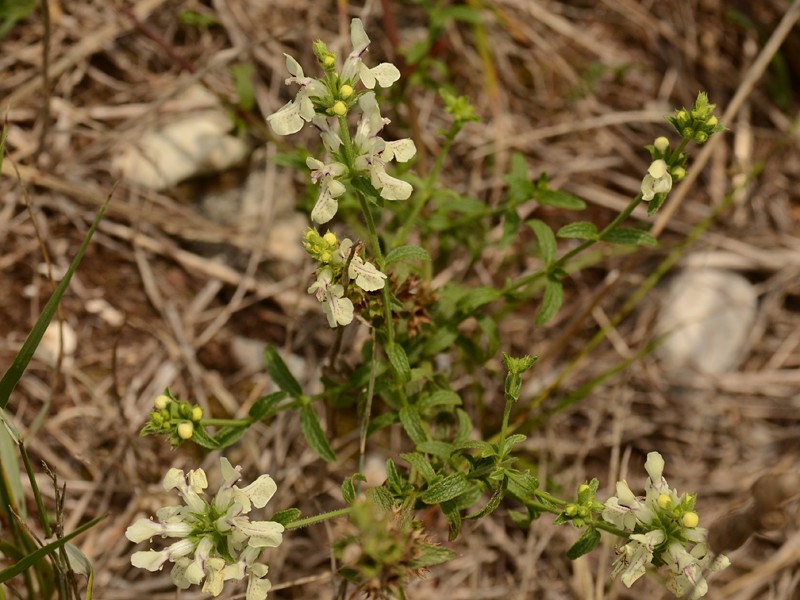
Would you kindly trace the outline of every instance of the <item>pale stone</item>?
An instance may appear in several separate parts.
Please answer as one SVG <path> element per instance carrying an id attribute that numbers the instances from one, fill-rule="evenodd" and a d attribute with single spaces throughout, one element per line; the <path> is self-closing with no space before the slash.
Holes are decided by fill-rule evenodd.
<path id="1" fill-rule="evenodd" d="M 176 116 L 157 127 L 146 131 L 117 154 L 111 163 L 115 170 L 130 181 L 155 190 L 163 190 L 192 177 L 222 171 L 240 163 L 248 156 L 250 149 L 245 141 L 230 134 L 234 127 L 230 114 L 217 104 L 216 106 Z"/>
<path id="2" fill-rule="evenodd" d="M 756 317 L 757 295 L 752 285 L 742 276 L 732 272 L 707 268 L 698 268 L 683 271 L 671 280 L 663 300 L 656 326 L 656 336 L 668 335 L 655 351 L 667 371 L 676 375 L 685 370 L 709 374 L 718 374 L 734 370 L 747 353 L 747 342 Z"/>

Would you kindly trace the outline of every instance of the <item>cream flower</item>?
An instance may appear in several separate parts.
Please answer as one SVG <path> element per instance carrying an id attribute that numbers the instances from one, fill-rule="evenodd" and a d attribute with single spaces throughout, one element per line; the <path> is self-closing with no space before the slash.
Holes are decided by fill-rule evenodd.
<path id="1" fill-rule="evenodd" d="M 318 272 L 317 279 L 308 289 L 308 293 L 314 294 L 317 299 L 322 303 L 322 307 L 327 317 L 330 328 L 334 328 L 338 325 L 346 325 L 352 322 L 354 314 L 354 307 L 352 301 L 344 297 L 344 289 L 342 285 L 333 283 L 333 272 L 329 267 L 325 267 Z"/>
<path id="2" fill-rule="evenodd" d="M 311 176 L 313 182 L 320 184 L 320 193 L 317 201 L 311 213 L 311 219 L 318 224 L 324 224 L 332 219 L 338 209 L 338 199 L 346 190 L 345 185 L 336 179 L 347 172 L 347 168 L 344 164 L 337 162 L 326 164 L 313 157 L 308 157 L 305 162 L 312 171 Z"/>
<path id="3" fill-rule="evenodd" d="M 348 268 L 348 276 L 362 289 L 369 292 L 378 290 L 383 288 L 386 282 L 387 276 L 376 268 L 371 262 L 364 261 L 357 253 L 353 255 Z M 339 251 L 342 262 L 346 262 L 351 252 L 353 242 L 348 239 L 343 239 L 340 245 Z"/>
<path id="4" fill-rule="evenodd" d="M 670 192 L 672 186 L 672 178 L 667 165 L 663 159 L 659 159 L 652 162 L 648 169 L 648 173 L 643 179 L 641 186 L 642 197 L 644 201 L 651 201 L 657 194 Z"/>
<path id="5" fill-rule="evenodd" d="M 230 579 L 240 580 L 248 577 L 247 600 L 264 600 L 271 585 L 265 578 L 268 567 L 257 562 L 261 557 L 265 548 L 278 546 L 282 542 L 283 524 L 271 521 L 252 521 L 248 515 L 253 507 L 263 508 L 278 488 L 268 475 L 263 475 L 243 489 L 234 484 L 241 478 L 239 466 L 235 468 L 223 457 L 221 463 L 223 484 L 210 502 L 204 495 L 209 483 L 202 468 L 185 473 L 178 469 L 170 469 L 164 479 L 164 488 L 168 491 L 175 488 L 184 500 L 184 505 L 161 508 L 157 512 L 157 523 L 150 519 L 140 519 L 126 530 L 126 538 L 137 543 L 158 535 L 180 539 L 161 551 L 151 550 L 133 553 L 131 560 L 133 566 L 153 571 L 160 570 L 166 562 L 175 563 L 169 575 L 175 585 L 182 589 L 201 584 L 203 591 L 218 596 L 222 591 L 224 582 Z"/>
<path id="6" fill-rule="evenodd" d="M 301 86 L 294 100 L 290 101 L 280 109 L 266 118 L 276 135 L 287 135 L 295 133 L 301 130 L 305 122 L 310 122 L 316 113 L 312 99 L 325 96 L 327 89 L 323 82 L 306 76 L 300 64 L 293 58 L 285 53 L 287 69 L 292 76 L 285 80 L 285 84 L 296 83 Z"/>
<path id="7" fill-rule="evenodd" d="M 374 89 L 376 82 L 381 87 L 388 88 L 401 77 L 398 69 L 390 63 L 382 63 L 370 69 L 362 62 L 361 57 L 370 44 L 370 40 L 365 31 L 362 21 L 355 17 L 351 22 L 351 40 L 353 49 L 345 62 L 340 75 L 341 80 L 352 87 L 357 78 L 369 89 Z"/>
<path id="8" fill-rule="evenodd" d="M 386 164 L 393 159 L 399 162 L 407 162 L 415 155 L 416 149 L 413 141 L 407 138 L 388 143 L 378 135 L 390 121 L 382 117 L 374 93 L 368 91 L 359 100 L 359 105 L 363 112 L 353 140 L 356 151 L 355 168 L 359 171 L 368 173 L 372 184 L 380 193 L 381 197 L 388 200 L 407 200 L 413 191 L 411 184 L 391 176 L 386 172 Z"/>

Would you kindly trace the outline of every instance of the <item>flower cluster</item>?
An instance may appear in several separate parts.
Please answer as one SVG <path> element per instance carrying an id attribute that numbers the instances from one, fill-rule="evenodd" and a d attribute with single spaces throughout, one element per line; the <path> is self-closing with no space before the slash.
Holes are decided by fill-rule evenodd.
<path id="1" fill-rule="evenodd" d="M 149 415 L 149 419 L 139 435 L 144 436 L 158 434 L 165 435 L 169 440 L 173 448 L 179 446 L 183 441 L 191 439 L 197 430 L 202 428 L 200 423 L 203 416 L 203 409 L 198 405 L 193 405 L 185 401 L 178 401 L 172 394 L 168 388 L 164 394 L 159 395 L 154 402 L 154 409 Z"/>
<path id="2" fill-rule="evenodd" d="M 274 521 L 251 521 L 248 515 L 253 507 L 264 508 L 278 487 L 269 475 L 262 475 L 247 487 L 241 488 L 234 484 L 241 478 L 239 466 L 235 468 L 223 457 L 221 463 L 223 483 L 215 497 L 210 501 L 206 499 L 204 491 L 209 485 L 203 469 L 190 470 L 188 474 L 176 468 L 170 469 L 162 482 L 166 491 L 176 489 L 183 499 L 184 505 L 161 508 L 156 512 L 157 520 L 142 518 L 126 529 L 126 536 L 130 541 L 138 543 L 158 536 L 179 539 L 163 550 L 138 551 L 132 555 L 131 562 L 133 566 L 151 571 L 160 570 L 166 562 L 172 562 L 171 579 L 181 589 L 203 583 L 202 590 L 215 596 L 221 593 L 224 581 L 248 579 L 246 600 L 264 600 L 272 585 L 266 577 L 269 568 L 259 561 L 265 549 L 280 546 L 284 526 Z"/>
<path id="3" fill-rule="evenodd" d="M 308 293 L 313 294 L 320 302 L 332 328 L 352 322 L 354 311 L 353 301 L 345 295 L 350 281 L 354 281 L 356 286 L 365 292 L 377 291 L 384 287 L 387 277 L 371 263 L 362 259 L 360 255 L 361 245 L 354 245 L 351 240 L 345 239 L 339 242 L 334 234 L 329 231 L 322 237 L 315 229 L 309 228 L 304 235 L 304 246 L 307 252 L 320 263 L 317 273 L 316 281 L 308 288 Z"/>
<path id="4" fill-rule="evenodd" d="M 718 571 L 727 567 L 730 563 L 724 555 L 713 556 L 707 543 L 707 530 L 699 527 L 699 518 L 694 509 L 696 498 L 694 494 L 678 495 L 676 490 L 670 488 L 663 475 L 664 461 L 659 453 L 651 451 L 648 455 L 645 467 L 649 477 L 646 484 L 646 494 L 644 498 L 635 496 L 624 480 L 616 484 L 617 496 L 609 498 L 602 513 L 602 518 L 630 534 L 627 542 L 619 551 L 612 573 L 614 577 L 618 576 L 628 588 L 645 573 L 647 564 L 666 565 L 669 570 L 667 588 L 678 597 L 694 599 L 704 596 L 709 589 L 703 574 L 703 570 Z"/>
<path id="5" fill-rule="evenodd" d="M 708 103 L 708 95 L 700 91 L 693 107 L 689 109 L 684 108 L 676 110 L 673 116 L 668 116 L 667 120 L 685 140 L 691 140 L 698 144 L 703 144 L 715 133 L 726 130 L 713 113 L 716 105 Z"/>
<path id="6" fill-rule="evenodd" d="M 311 170 L 312 181 L 319 185 L 319 196 L 311 215 L 312 221 L 321 224 L 331 221 L 338 209 L 338 198 L 346 192 L 345 181 L 355 179 L 365 179 L 385 200 L 407 200 L 413 190 L 409 183 L 389 175 L 386 169 L 389 161 L 407 162 L 415 155 L 416 149 L 412 140 L 385 141 L 380 135 L 389 119 L 382 117 L 373 89 L 377 85 L 388 88 L 401 77 L 398 69 L 389 63 L 382 63 L 372 68 L 366 67 L 361 58 L 370 43 L 361 20 L 356 18 L 351 21 L 351 38 L 353 49 L 340 71 L 336 71 L 336 57 L 321 40 L 314 43 L 314 52 L 324 72 L 324 78 L 316 79 L 305 76 L 303 69 L 295 59 L 286 55 L 287 69 L 292 76 L 286 79 L 286 84 L 295 83 L 301 87 L 295 98 L 266 119 L 277 135 L 286 135 L 298 132 L 306 122 L 312 123 L 321 133 L 323 143 L 332 159 L 327 163 L 310 156 L 305 163 Z M 346 117 L 350 110 L 357 107 L 361 113 L 354 136 L 350 136 Z M 367 90 L 356 91 L 359 81 Z"/>

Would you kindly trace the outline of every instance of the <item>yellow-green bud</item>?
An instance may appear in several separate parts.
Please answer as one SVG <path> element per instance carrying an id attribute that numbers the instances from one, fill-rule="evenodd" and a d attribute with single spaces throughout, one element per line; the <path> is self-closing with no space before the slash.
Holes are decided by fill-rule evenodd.
<path id="1" fill-rule="evenodd" d="M 335 61 L 335 56 L 330 54 L 328 54 L 322 59 L 322 63 L 324 67 L 330 67 L 334 65 Z"/>
<path id="2" fill-rule="evenodd" d="M 682 522 L 685 527 L 692 529 L 698 526 L 699 522 L 699 517 L 696 512 L 691 512 L 691 511 L 684 514 L 682 518 Z"/>
<path id="3" fill-rule="evenodd" d="M 669 146 L 669 141 L 666 137 L 662 136 L 655 139 L 654 144 L 655 149 L 660 153 L 663 154 L 668 150 Z"/>
<path id="4" fill-rule="evenodd" d="M 718 121 L 716 117 L 712 115 L 712 116 L 708 118 L 706 122 L 707 124 L 708 125 L 712 127 L 717 125 Z"/>
<path id="5" fill-rule="evenodd" d="M 578 494 L 584 493 L 590 489 L 590 486 L 587 484 L 581 484 L 578 488 Z"/>
<path id="6" fill-rule="evenodd" d="M 686 170 L 682 167 L 677 167 L 672 170 L 671 175 L 672 173 L 673 180 L 678 181 L 682 180 L 686 175 Z"/>
<path id="7" fill-rule="evenodd" d="M 160 411 L 166 409 L 169 404 L 171 400 L 167 395 L 163 394 L 157 396 L 154 402 L 155 408 Z"/>
<path id="8" fill-rule="evenodd" d="M 328 244 L 333 245 L 337 244 L 337 240 L 336 236 L 333 232 L 329 231 L 327 231 L 325 235 L 321 238 Z"/>
<path id="9" fill-rule="evenodd" d="M 572 504 L 570 504 L 566 506 L 564 511 L 567 516 L 573 516 L 577 513 L 578 509 L 577 505 Z"/>
<path id="10" fill-rule="evenodd" d="M 347 84 L 345 84 L 341 86 L 340 91 L 340 96 L 344 99 L 346 99 L 352 95 L 354 91 L 353 87 Z"/>
<path id="11" fill-rule="evenodd" d="M 666 509 L 673 502 L 669 494 L 660 493 L 657 499 L 657 503 L 662 509 Z"/>
<path id="12" fill-rule="evenodd" d="M 191 439 L 193 432 L 194 426 L 192 422 L 187 421 L 180 423 L 177 427 L 177 431 L 178 435 L 181 439 L 186 440 Z"/>
<path id="13" fill-rule="evenodd" d="M 347 107 L 345 103 L 341 101 L 338 101 L 333 104 L 332 111 L 336 116 L 344 116 L 347 112 Z"/>
<path id="14" fill-rule="evenodd" d="M 199 406 L 194 406 L 192 410 L 191 416 L 193 421 L 200 421 L 202 418 L 204 413 L 203 409 Z"/>
<path id="15" fill-rule="evenodd" d="M 708 134 L 702 131 L 700 131 L 695 133 L 694 137 L 694 141 L 698 144 L 702 144 L 706 142 L 709 138 Z"/>

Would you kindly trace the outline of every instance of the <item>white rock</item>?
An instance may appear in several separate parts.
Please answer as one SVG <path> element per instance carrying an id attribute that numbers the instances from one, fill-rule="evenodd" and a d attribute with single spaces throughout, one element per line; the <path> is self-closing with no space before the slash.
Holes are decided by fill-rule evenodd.
<path id="1" fill-rule="evenodd" d="M 663 343 L 657 347 L 656 352 L 668 374 L 676 374 L 688 370 L 709 374 L 718 374 L 734 370 L 747 353 L 746 344 L 756 317 L 757 295 L 752 285 L 742 276 L 732 272 L 707 268 L 684 270 L 671 280 L 663 300 L 656 326 L 656 334 L 660 336 L 668 334 Z"/>
<path id="2" fill-rule="evenodd" d="M 66 321 L 62 322 L 60 327 L 57 319 L 53 319 L 48 326 L 35 353 L 35 356 L 49 365 L 54 366 L 57 361 L 60 345 L 62 353 L 62 365 L 67 368 L 72 367 L 74 354 L 77 348 L 77 336 L 74 330 Z M 63 330 L 63 346 L 59 342 Z"/>
<path id="3" fill-rule="evenodd" d="M 112 162 L 113 168 L 128 180 L 156 190 L 166 189 L 190 177 L 222 171 L 241 162 L 249 153 L 249 145 L 243 140 L 229 134 L 233 127 L 233 123 L 228 113 L 218 106 L 199 110 L 175 117 L 157 128 L 144 132 L 135 142 L 121 150 Z M 209 93 L 193 91 L 189 95 L 194 98 Z"/>

